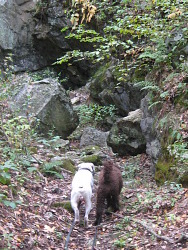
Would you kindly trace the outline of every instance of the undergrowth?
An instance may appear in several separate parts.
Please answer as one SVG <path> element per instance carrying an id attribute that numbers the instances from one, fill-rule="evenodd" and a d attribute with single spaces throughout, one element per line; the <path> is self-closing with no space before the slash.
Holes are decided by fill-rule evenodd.
<path id="1" fill-rule="evenodd" d="M 158 127 L 160 136 L 162 140 L 167 142 L 162 145 L 162 151 L 168 152 L 169 158 L 174 156 L 181 165 L 182 162 L 186 166 L 187 157 L 185 152 L 187 149 L 187 134 L 186 130 L 187 124 L 186 120 L 187 116 L 186 112 L 187 108 L 187 80 L 188 76 L 187 57 L 186 47 L 188 43 L 188 29 L 187 25 L 188 13 L 188 5 L 187 1 L 155 1 L 149 0 L 145 1 L 118 0 L 114 1 L 99 1 L 91 2 L 97 9 L 93 12 L 90 22 L 85 22 L 81 10 L 86 1 L 76 4 L 80 1 L 74 1 L 74 6 L 72 5 L 67 13 L 67 17 L 73 16 L 78 17 L 74 23 L 71 32 L 69 27 L 63 27 L 62 31 L 65 35 L 66 39 L 77 41 L 77 45 L 83 45 L 78 48 L 70 50 L 57 60 L 56 64 L 60 64 L 65 63 L 70 65 L 83 60 L 89 60 L 94 64 L 106 64 L 115 58 L 117 63 L 114 68 L 119 76 L 116 80 L 116 86 L 122 86 L 131 83 L 147 93 L 150 100 L 149 109 L 154 110 L 156 121 L 155 127 Z M 165 130 L 157 123 L 166 118 L 169 111 L 180 113 L 176 123 L 171 127 L 171 121 L 166 119 Z M 81 118 L 81 122 L 85 123 L 89 122 L 90 117 L 93 116 L 92 108 L 82 107 L 79 112 Z M 88 114 L 88 118 L 83 117 L 82 109 Z M 177 128 L 178 121 L 181 125 Z M 79 12 L 78 16 L 74 14 Z"/>

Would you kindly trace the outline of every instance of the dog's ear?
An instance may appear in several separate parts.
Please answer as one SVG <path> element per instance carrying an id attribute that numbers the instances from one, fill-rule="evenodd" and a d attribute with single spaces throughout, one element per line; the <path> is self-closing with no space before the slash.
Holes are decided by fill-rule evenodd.
<path id="1" fill-rule="evenodd" d="M 77 165 L 77 170 L 79 170 L 82 166 L 82 164 L 78 164 L 80 165 Z"/>

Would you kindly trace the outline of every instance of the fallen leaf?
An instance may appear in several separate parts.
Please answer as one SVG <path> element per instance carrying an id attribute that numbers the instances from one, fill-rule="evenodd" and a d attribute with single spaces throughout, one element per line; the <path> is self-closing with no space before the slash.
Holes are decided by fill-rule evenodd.
<path id="1" fill-rule="evenodd" d="M 44 226 L 44 231 L 48 233 L 53 233 L 55 229 L 55 225 L 54 227 L 50 227 L 47 225 Z"/>

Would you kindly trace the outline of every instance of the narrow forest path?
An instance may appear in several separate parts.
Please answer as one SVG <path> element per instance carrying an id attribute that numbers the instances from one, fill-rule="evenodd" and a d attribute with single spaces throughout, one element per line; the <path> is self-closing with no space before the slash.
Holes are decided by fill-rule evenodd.
<path id="1" fill-rule="evenodd" d="M 181 242 L 168 244 L 172 241 L 176 241 L 181 233 L 188 235 L 188 221 L 184 224 L 184 220 L 188 216 L 187 212 L 188 204 L 188 194 L 187 190 L 175 191 L 173 186 L 171 190 L 167 187 L 162 189 L 158 188 L 150 172 L 150 163 L 145 155 L 140 155 L 135 157 L 128 157 L 128 159 L 117 159 L 120 165 L 126 165 L 127 170 L 126 174 L 122 168 L 122 173 L 124 177 L 124 188 L 121 194 L 120 200 L 121 202 L 121 210 L 115 214 L 109 216 L 103 215 L 103 223 L 98 227 L 95 249 L 103 250 L 128 249 L 187 249 L 186 241 L 182 240 Z M 93 224 L 95 220 L 95 206 L 94 206 L 89 216 L 90 220 L 89 228 L 85 228 L 83 226 L 75 226 L 72 232 L 69 243 L 69 249 L 92 249 L 96 228 Z M 169 218 L 174 217 L 173 222 L 167 222 L 167 213 L 173 209 L 172 203 L 178 196 L 181 201 L 179 213 L 184 217 L 179 216 L 178 220 L 173 212 L 169 212 Z M 96 202 L 96 193 L 97 185 L 95 185 L 93 200 L 94 205 Z M 81 210 L 82 219 L 84 215 L 84 207 Z M 154 235 L 155 231 L 158 238 Z M 139 202 L 139 198 L 143 200 Z M 148 221 L 146 225 L 144 224 Z"/>
<path id="2" fill-rule="evenodd" d="M 103 222 L 98 228 L 95 250 L 129 249 L 141 250 L 148 249 L 158 250 L 163 249 L 169 250 L 188 249 L 187 235 L 188 233 L 188 191 L 175 184 L 167 185 L 160 187 L 157 186 L 150 172 L 150 162 L 146 155 L 144 154 L 133 157 L 115 158 L 115 161 L 121 166 L 122 174 L 124 181 L 124 187 L 121 193 L 120 200 L 121 207 L 120 211 L 110 216 L 104 215 Z M 0 202 L 0 249 L 12 249 L 37 250 L 41 249 L 48 250 L 63 250 L 74 216 L 73 212 L 66 209 L 65 203 L 70 201 L 71 183 L 73 175 L 67 171 L 62 169 L 63 179 L 59 179 L 52 176 L 47 177 L 38 172 L 29 173 L 22 184 L 15 179 L 14 185 L 17 186 L 18 193 L 14 193 L 14 188 L 10 189 L 5 185 L 1 185 L 0 187 L 3 192 L 8 192 L 9 196 L 22 202 L 14 209 L 6 206 Z M 98 172 L 95 176 L 95 186 L 92 200 L 93 206 L 92 210 L 89 216 L 89 228 L 84 228 L 83 224 L 75 226 L 71 234 L 67 249 L 87 250 L 92 249 L 93 242 L 96 228 L 93 224 L 95 220 L 95 204 Z M 83 219 L 84 206 L 81 206 L 81 216 Z M 42 157 L 46 160 L 46 153 L 44 150 Z M 182 239 L 179 238 L 183 235 Z"/>

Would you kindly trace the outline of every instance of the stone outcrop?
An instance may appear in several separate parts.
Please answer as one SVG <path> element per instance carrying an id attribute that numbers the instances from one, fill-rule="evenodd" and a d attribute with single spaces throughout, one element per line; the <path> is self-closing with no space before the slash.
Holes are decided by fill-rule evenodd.
<path id="1" fill-rule="evenodd" d="M 49 130 L 53 130 L 64 139 L 75 129 L 78 124 L 78 119 L 76 114 L 73 110 L 70 100 L 62 86 L 58 82 L 57 80 L 51 78 L 41 80 L 41 81 L 32 82 L 31 79 L 25 76 L 24 81 L 21 85 L 16 88 L 16 92 L 12 99 L 10 103 L 11 108 L 15 111 L 20 115 L 25 116 L 33 116 L 39 119 L 39 123 L 38 130 L 44 134 L 48 134 Z"/>
<path id="2" fill-rule="evenodd" d="M 65 27 L 71 27 L 71 23 L 66 14 L 68 6 L 68 1 L 52 1 L 22 0 L 0 0 L 0 69 L 4 69 L 4 59 L 10 52 L 12 55 L 14 72 L 33 71 L 40 70 L 45 67 L 50 66 L 67 51 L 75 48 L 79 49 L 83 45 L 64 38 L 67 34 L 66 32 L 62 33 L 61 30 Z M 55 67 L 58 72 L 60 71 L 64 80 L 66 76 L 67 82 L 63 84 L 69 88 L 72 86 L 83 86 L 89 75 L 90 69 L 91 68 L 90 64 L 83 62 L 79 62 L 81 63 L 70 66 L 61 65 Z"/>
<path id="3" fill-rule="evenodd" d="M 16 71 L 30 70 L 31 69 L 36 70 L 42 62 L 42 58 L 37 52 L 34 48 L 32 44 L 32 36 L 35 25 L 34 18 L 33 20 L 32 13 L 36 5 L 36 1 L 28 1 L 0 0 L 0 34 L 1 32 L 0 41 L 0 59 L 2 64 L 4 56 L 8 53 L 12 53 L 14 60 L 14 66 Z"/>
<path id="4" fill-rule="evenodd" d="M 139 88 L 132 86 L 134 85 L 128 82 L 124 82 L 123 84 L 119 84 L 118 78 L 116 69 L 115 67 L 117 62 L 112 60 L 111 64 L 109 65 L 101 66 L 96 73 L 89 84 L 89 88 L 91 93 L 92 98 L 97 101 L 103 105 L 108 105 L 112 104 L 115 105 L 118 110 L 120 115 L 122 116 L 126 116 L 130 111 L 138 109 L 140 106 L 140 102 L 141 100 L 144 96 L 142 92 L 141 92 Z"/>
<path id="5" fill-rule="evenodd" d="M 152 114 L 152 111 L 148 109 L 148 107 L 149 97 L 147 96 L 141 100 L 141 108 L 143 115 L 140 123 L 141 129 L 146 141 L 146 152 L 151 158 L 153 165 L 152 170 L 154 173 L 155 169 L 155 165 L 161 153 L 161 145 L 157 135 L 157 132 L 154 125 L 155 123 L 154 114 Z"/>
<path id="6" fill-rule="evenodd" d="M 107 144 L 111 147 L 112 147 L 113 152 L 117 153 L 122 156 L 127 155 L 137 155 L 137 154 L 145 152 L 146 148 L 146 145 L 145 138 L 142 133 L 140 126 L 140 123 L 142 115 L 142 111 L 139 109 L 129 113 L 127 117 L 122 118 L 118 119 L 116 123 L 113 125 L 111 129 L 107 140 Z"/>

